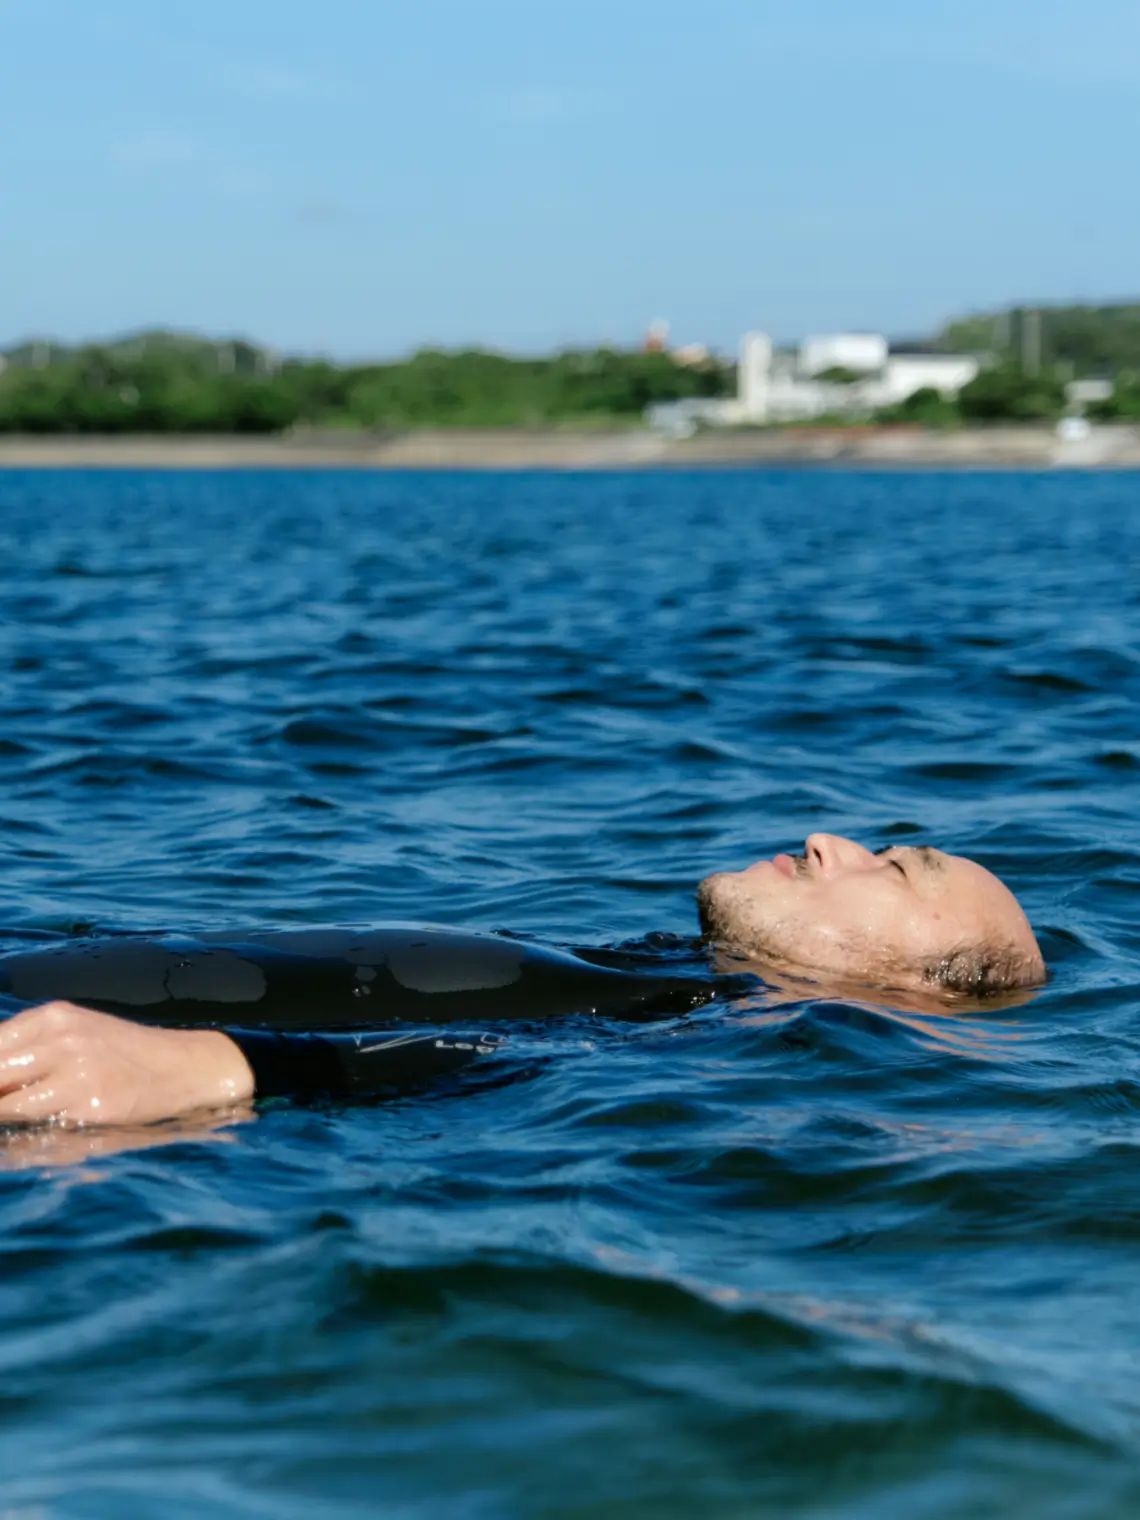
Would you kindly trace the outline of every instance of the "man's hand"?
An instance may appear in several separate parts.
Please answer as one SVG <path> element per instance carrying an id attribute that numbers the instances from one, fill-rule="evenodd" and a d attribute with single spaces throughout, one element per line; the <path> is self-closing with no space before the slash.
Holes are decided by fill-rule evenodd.
<path id="1" fill-rule="evenodd" d="M 231 1106 L 251 1099 L 254 1087 L 252 1071 L 236 1044 L 220 1032 L 168 1029 L 146 1026 L 58 1001 L 27 1010 L 0 1024 L 0 1121 L 36 1122 L 52 1120 L 73 1125 L 145 1124 L 198 1110 Z"/>

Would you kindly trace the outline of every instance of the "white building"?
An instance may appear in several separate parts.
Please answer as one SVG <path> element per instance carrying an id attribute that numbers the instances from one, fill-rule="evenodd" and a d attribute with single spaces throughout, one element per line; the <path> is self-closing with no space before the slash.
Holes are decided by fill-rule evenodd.
<path id="1" fill-rule="evenodd" d="M 880 371 L 887 361 L 888 347 L 886 339 L 878 334 L 856 333 L 809 336 L 803 341 L 799 350 L 799 373 L 805 377 L 813 378 L 831 370 L 844 370 L 857 375 L 867 375 Z"/>
<path id="2" fill-rule="evenodd" d="M 977 356 L 918 352 L 904 353 L 889 354 L 877 380 L 870 382 L 875 395 L 873 406 L 889 406 L 899 404 L 921 389 L 933 389 L 949 400 L 978 375 L 980 362 Z"/>
<path id="3" fill-rule="evenodd" d="M 832 416 L 852 417 L 869 416 L 879 409 L 898 405 L 920 390 L 932 389 L 949 400 L 980 373 L 981 361 L 977 356 L 901 349 L 892 352 L 883 335 L 848 333 L 810 336 L 793 352 L 776 352 L 769 334 L 755 331 L 743 335 L 739 348 L 737 397 L 733 400 L 699 398 L 658 404 L 647 409 L 646 419 L 652 427 L 678 437 L 689 436 L 700 427 L 776 424 Z M 831 372 L 844 372 L 840 378 L 824 378 Z"/>
<path id="4" fill-rule="evenodd" d="M 768 334 L 760 332 L 749 332 L 742 337 L 739 348 L 737 397 L 743 420 L 766 417 L 770 407 L 770 388 L 773 357 L 773 344 Z"/>
<path id="5" fill-rule="evenodd" d="M 814 336 L 805 340 L 796 353 L 776 353 L 767 334 L 750 332 L 742 339 L 738 373 L 738 401 L 741 420 L 753 423 L 800 421 L 833 414 L 853 416 L 869 414 L 882 407 L 898 405 L 921 389 L 932 389 L 949 399 L 978 375 L 981 361 L 975 356 L 911 351 L 891 352 L 886 339 L 878 334 L 839 334 Z M 831 371 L 845 371 L 851 380 L 823 378 Z"/>

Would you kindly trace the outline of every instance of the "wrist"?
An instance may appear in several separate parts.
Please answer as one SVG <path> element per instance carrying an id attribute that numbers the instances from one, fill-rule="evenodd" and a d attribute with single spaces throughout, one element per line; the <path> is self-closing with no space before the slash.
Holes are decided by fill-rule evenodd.
<path id="1" fill-rule="evenodd" d="M 195 1087 L 200 1093 L 201 1107 L 223 1107 L 248 1102 L 254 1096 L 255 1086 L 253 1071 L 238 1045 L 221 1031 L 187 1031 L 188 1038 L 193 1042 L 194 1066 L 197 1077 Z"/>

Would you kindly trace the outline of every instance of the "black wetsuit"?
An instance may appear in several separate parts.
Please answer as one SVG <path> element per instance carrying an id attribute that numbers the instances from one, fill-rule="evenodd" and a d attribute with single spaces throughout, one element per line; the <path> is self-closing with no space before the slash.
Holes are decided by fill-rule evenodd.
<path id="1" fill-rule="evenodd" d="M 0 1000 L 11 1010 L 57 999 L 156 1025 L 221 1029 L 240 1046 L 254 1071 L 256 1096 L 366 1095 L 414 1088 L 497 1050 L 504 1036 L 486 1032 L 489 1024 L 578 1014 L 637 1020 L 679 1014 L 714 998 L 717 987 L 707 969 L 657 971 L 643 958 L 612 952 L 565 952 L 502 936 L 403 925 L 367 930 L 310 930 L 169 936 L 111 934 L 82 939 L 61 937 L 0 955 Z M 437 1026 L 433 1033 L 409 1032 L 408 1024 Z"/>

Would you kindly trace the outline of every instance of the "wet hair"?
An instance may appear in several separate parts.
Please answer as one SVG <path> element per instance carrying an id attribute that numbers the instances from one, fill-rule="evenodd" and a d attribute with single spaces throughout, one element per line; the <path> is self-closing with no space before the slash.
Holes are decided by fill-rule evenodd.
<path id="1" fill-rule="evenodd" d="M 1023 952 L 1009 946 L 984 943 L 960 947 L 922 968 L 923 980 L 928 984 L 941 990 L 975 998 L 993 996 L 1038 984 L 1041 979 L 1039 966 Z"/>

